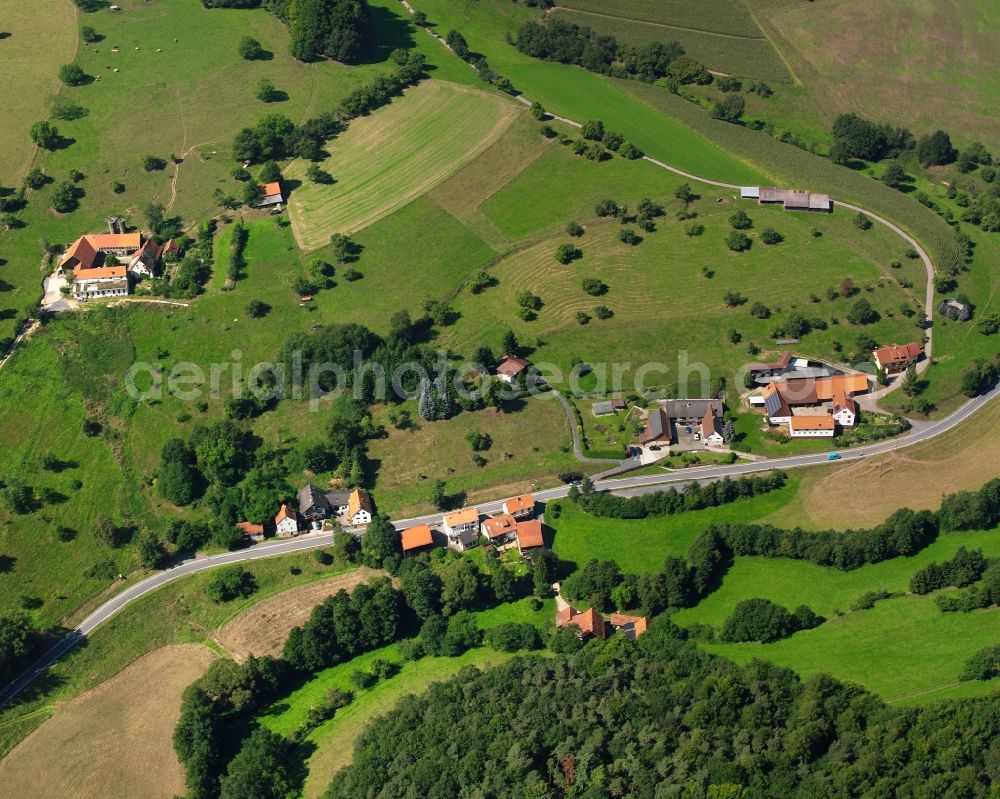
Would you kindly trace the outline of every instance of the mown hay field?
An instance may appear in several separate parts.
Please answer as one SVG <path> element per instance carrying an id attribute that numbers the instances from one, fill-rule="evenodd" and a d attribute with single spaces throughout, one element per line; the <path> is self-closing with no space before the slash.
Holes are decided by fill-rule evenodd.
<path id="1" fill-rule="evenodd" d="M 0 186 L 18 185 L 35 150 L 29 134 L 32 123 L 48 118 L 49 106 L 61 85 L 56 76 L 59 65 L 71 61 L 78 42 L 76 12 L 70 0 L 37 0 L 28 11 L 20 0 L 0 0 L 0 31 L 8 35 L 0 41 L 0 74 L 4 75 L 4 120 L 0 130 Z"/>
<path id="2" fill-rule="evenodd" d="M 69 797 L 76 799 L 161 799 L 183 793 L 184 777 L 172 745 L 172 733 L 180 714 L 182 690 L 202 674 L 216 655 L 205 646 L 173 645 L 153 650 L 110 679 L 77 698 L 57 706 L 52 716 L 0 761 L 0 779 L 5 795 L 50 799 Z"/>
<path id="3" fill-rule="evenodd" d="M 353 233 L 428 191 L 496 141 L 518 112 L 513 103 L 497 95 L 439 81 L 428 81 L 406 91 L 404 96 L 370 116 L 354 121 L 344 135 L 327 143 L 330 156 L 318 165 L 334 177 L 333 184 L 314 183 L 306 177 L 307 163 L 298 160 L 287 169 L 286 179 L 301 182 L 288 201 L 296 238 L 303 249 L 314 250 L 327 244 L 332 233 Z"/>
<path id="4" fill-rule="evenodd" d="M 587 9 L 592 3 L 573 2 L 556 10 L 555 16 L 563 21 L 592 29 L 601 34 L 611 34 L 622 45 L 640 46 L 653 42 L 678 41 L 684 48 L 685 52 L 703 63 L 711 70 L 775 82 L 789 82 L 790 78 L 788 71 L 771 45 L 757 29 L 755 35 L 723 34 L 670 24 L 670 14 L 665 14 L 662 21 L 633 18 L 626 8 L 619 13 Z"/>

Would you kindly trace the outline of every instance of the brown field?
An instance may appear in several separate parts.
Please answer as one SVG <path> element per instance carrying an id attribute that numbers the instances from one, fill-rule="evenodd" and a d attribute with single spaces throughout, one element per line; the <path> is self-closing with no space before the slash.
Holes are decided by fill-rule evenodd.
<path id="1" fill-rule="evenodd" d="M 898 508 L 933 509 L 938 506 L 942 495 L 964 489 L 975 489 L 1000 473 L 1000 403 L 994 400 L 957 428 L 937 438 L 891 454 L 831 468 L 822 467 L 803 470 L 799 491 L 790 503 L 765 519 L 780 526 L 797 524 L 814 529 L 854 527 L 878 523 Z"/>
<path id="2" fill-rule="evenodd" d="M 181 695 L 185 687 L 201 675 L 215 656 L 207 647 L 195 645 L 173 645 L 159 648 L 139 659 L 117 675 L 84 694 L 56 707 L 52 716 L 0 761 L 0 783 L 4 796 L 37 799 L 136 799 L 155 799 L 176 796 L 184 792 L 183 773 L 172 747 L 171 737 L 179 716 Z"/>
<path id="3" fill-rule="evenodd" d="M 356 585 L 385 573 L 365 566 L 352 571 L 285 591 L 253 605 L 221 626 L 212 637 L 214 641 L 238 661 L 242 661 L 249 653 L 258 656 L 280 654 L 285 639 L 292 628 L 305 622 L 314 607 L 342 589 L 350 590 Z"/>
<path id="4" fill-rule="evenodd" d="M 994 0 L 831 0 L 821 3 L 803 3 L 796 0 L 749 0 L 749 5 L 769 37 L 810 91 L 810 105 L 831 117 L 849 109 L 870 117 L 911 127 L 918 136 L 943 126 L 961 145 L 979 139 L 995 149 L 1000 143 L 1000 120 L 994 110 L 1000 87 L 1000 49 L 996 45 L 994 18 L 996 7 Z"/>

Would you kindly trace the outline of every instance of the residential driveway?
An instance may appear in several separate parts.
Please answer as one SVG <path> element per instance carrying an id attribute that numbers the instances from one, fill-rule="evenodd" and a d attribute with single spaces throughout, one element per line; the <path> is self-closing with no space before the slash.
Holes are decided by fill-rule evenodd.
<path id="1" fill-rule="evenodd" d="M 41 304 L 41 309 L 48 312 L 55 312 L 72 310 L 77 307 L 77 303 L 61 293 L 60 289 L 69 285 L 67 281 L 60 270 L 57 271 L 43 280 L 44 294 Z"/>

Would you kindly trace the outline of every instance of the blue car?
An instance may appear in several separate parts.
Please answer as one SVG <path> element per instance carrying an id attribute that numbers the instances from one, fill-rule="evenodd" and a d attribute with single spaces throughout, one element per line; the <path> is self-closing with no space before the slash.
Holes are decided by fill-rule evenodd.
<path id="1" fill-rule="evenodd" d="M 827 459 L 830 461 L 838 460 L 841 459 L 841 455 L 836 452 L 832 452 L 828 454 Z"/>

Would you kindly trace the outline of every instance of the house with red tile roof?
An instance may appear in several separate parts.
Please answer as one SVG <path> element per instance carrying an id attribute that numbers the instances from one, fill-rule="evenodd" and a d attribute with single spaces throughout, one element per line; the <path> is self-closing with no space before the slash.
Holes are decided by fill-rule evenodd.
<path id="1" fill-rule="evenodd" d="M 709 405 L 701 422 L 701 434 L 703 443 L 719 446 L 724 443 L 721 420 L 715 415 L 715 409 L 713 405 Z"/>
<path id="2" fill-rule="evenodd" d="M 517 519 L 512 514 L 507 513 L 483 519 L 480 529 L 481 534 L 487 538 L 490 543 L 497 544 L 505 543 L 513 539 L 516 535 Z"/>
<path id="3" fill-rule="evenodd" d="M 544 542 L 541 523 L 539 520 L 528 520 L 517 523 L 515 532 L 518 549 L 521 555 L 525 555 L 528 551 L 544 547 Z"/>
<path id="4" fill-rule="evenodd" d="M 287 503 L 282 503 L 279 511 L 274 520 L 277 537 L 282 538 L 290 537 L 298 534 L 299 530 L 296 511 Z"/>
<path id="5" fill-rule="evenodd" d="M 509 514 L 520 520 L 527 519 L 534 515 L 535 502 L 533 494 L 526 494 L 510 498 L 504 501 L 503 506 L 503 510 L 505 514 Z"/>
<path id="6" fill-rule="evenodd" d="M 247 521 L 237 523 L 236 527 L 240 530 L 246 539 L 256 542 L 264 540 L 264 526 L 261 524 L 257 524 Z"/>
<path id="7" fill-rule="evenodd" d="M 906 370 L 910 364 L 917 362 L 923 354 L 922 346 L 915 342 L 911 342 L 905 345 L 891 345 L 877 348 L 872 353 L 876 366 L 890 374 L 901 372 Z"/>
<path id="8" fill-rule="evenodd" d="M 448 545 L 460 551 L 464 551 L 477 545 L 479 540 L 479 512 L 475 507 L 470 507 L 445 513 L 442 520 L 442 528 L 448 539 Z"/>
<path id="9" fill-rule="evenodd" d="M 496 373 L 499 378 L 512 385 L 518 378 L 529 366 L 529 362 L 519 357 L 508 355 L 504 355 L 496 367 Z"/>
<path id="10" fill-rule="evenodd" d="M 278 211 L 284 199 L 282 195 L 280 183 L 276 181 L 262 185 L 260 188 L 260 197 L 257 202 L 257 208 L 268 207 L 275 207 Z"/>
<path id="11" fill-rule="evenodd" d="M 401 545 L 403 554 L 413 554 L 433 545 L 434 544 L 431 528 L 426 524 L 416 525 L 416 526 L 404 529 L 401 533 Z"/>
<path id="12" fill-rule="evenodd" d="M 631 640 L 637 640 L 647 629 L 648 625 L 646 617 L 617 613 L 613 613 L 606 618 L 592 608 L 582 612 L 578 611 L 568 605 L 556 612 L 556 628 L 576 626 L 580 638 L 596 637 L 603 640 L 619 631 Z"/>

